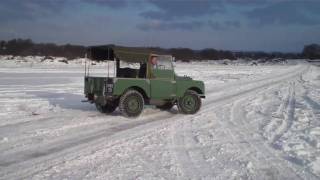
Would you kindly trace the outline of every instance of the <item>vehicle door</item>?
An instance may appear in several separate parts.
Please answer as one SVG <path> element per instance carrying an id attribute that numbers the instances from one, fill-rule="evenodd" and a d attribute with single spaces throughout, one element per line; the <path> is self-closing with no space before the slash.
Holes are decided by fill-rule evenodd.
<path id="1" fill-rule="evenodd" d="M 152 78 L 151 76 L 150 81 L 151 99 L 170 99 L 175 97 L 176 95 L 176 83 L 174 79 L 174 72 L 172 62 L 172 56 L 155 56 L 150 58 L 150 62 Z"/>

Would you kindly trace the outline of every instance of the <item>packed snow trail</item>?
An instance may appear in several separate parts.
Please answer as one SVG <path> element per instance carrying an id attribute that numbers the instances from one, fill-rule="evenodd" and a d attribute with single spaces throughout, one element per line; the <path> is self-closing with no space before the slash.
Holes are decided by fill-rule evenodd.
<path id="1" fill-rule="evenodd" d="M 319 113 L 320 90 L 315 87 L 319 78 L 318 68 L 309 65 L 257 67 L 225 66 L 223 75 L 214 75 L 214 69 L 222 70 L 224 66 L 204 65 L 199 64 L 194 69 L 196 78 L 206 77 L 207 93 L 202 108 L 198 114 L 189 116 L 178 114 L 176 108 L 169 112 L 164 112 L 151 108 L 146 108 L 142 116 L 136 119 L 125 119 L 116 112 L 108 116 L 100 114 L 89 104 L 78 105 L 82 89 L 81 74 L 69 74 L 68 81 L 62 77 L 56 81 L 65 84 L 45 84 L 38 86 L 18 84 L 1 85 L 1 111 L 4 115 L 6 110 L 17 110 L 16 114 L 8 112 L 6 118 L 0 121 L 0 151 L 0 179 L 7 179 L 107 179 L 119 178 L 124 179 L 148 179 L 152 178 L 175 179 L 230 179 L 234 178 L 255 179 L 319 179 L 319 173 Z M 309 126 L 294 124 L 300 121 L 297 109 L 307 114 Z M 211 77 L 206 72 L 212 70 L 213 77 L 220 77 L 222 83 L 211 81 Z M 14 72 L 10 69 L 1 81 L 8 80 Z M 38 110 L 28 106 L 32 102 L 44 108 Z M 300 143 L 300 149 L 293 147 L 293 142 Z M 32 72 L 28 72 L 31 76 L 27 80 L 36 80 L 36 76 L 32 77 Z M 306 142 L 295 138 L 305 136 Z M 251 75 L 242 75 L 247 70 Z M 309 128 L 308 133 L 304 133 L 304 128 Z M 306 105 L 300 107 L 300 100 Z M 181 68 L 180 73 L 187 74 Z M 27 112 L 33 110 L 35 115 Z M 205 70 L 202 75 L 200 69 Z M 239 81 L 234 81 L 235 76 Z M 193 66 L 187 64 L 181 66 Z M 301 131 L 297 134 L 297 128 Z"/>

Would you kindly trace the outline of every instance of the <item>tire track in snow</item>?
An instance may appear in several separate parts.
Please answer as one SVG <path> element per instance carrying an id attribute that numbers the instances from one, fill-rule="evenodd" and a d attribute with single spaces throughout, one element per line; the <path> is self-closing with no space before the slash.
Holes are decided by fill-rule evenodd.
<path id="1" fill-rule="evenodd" d="M 211 169 L 201 152 L 201 147 L 195 147 L 197 143 L 196 139 L 192 133 L 192 124 L 190 119 L 185 119 L 183 120 L 174 122 L 170 129 L 171 139 L 170 138 L 171 144 L 169 148 L 182 169 L 184 175 L 184 179 L 201 179 L 215 176 L 215 171 Z"/>
<path id="2" fill-rule="evenodd" d="M 14 144 L 14 148 L 16 149 L 21 146 L 32 146 L 34 142 L 38 143 L 37 139 L 45 137 L 50 139 L 50 141 L 55 138 L 56 138 L 55 142 L 58 142 L 59 138 L 62 137 L 62 141 L 71 141 L 63 137 L 68 133 L 69 139 L 81 136 L 85 137 L 86 132 L 89 136 L 94 133 L 99 133 L 99 131 L 104 130 L 109 127 L 117 127 L 112 125 L 114 121 L 119 124 L 118 118 L 115 116 L 108 116 L 112 118 L 104 120 L 103 115 L 105 118 L 109 117 L 102 114 L 91 117 L 92 114 L 81 113 L 76 116 L 50 116 L 50 118 L 42 118 L 32 121 L 22 122 L 18 124 L 6 126 L 4 128 L 0 127 L 0 135 L 4 137 L 9 137 L 10 139 L 9 143 Z M 147 122 L 146 119 L 150 118 L 164 115 L 164 112 L 158 111 L 156 113 L 150 114 L 145 115 L 140 121 Z M 3 147 L 2 152 L 7 154 L 6 150 L 10 150 L 12 149 L 11 145 L 6 147 Z M 15 129 L 21 129 L 19 134 L 15 134 Z M 128 123 L 128 121 L 123 122 L 125 123 L 120 123 L 119 127 Z M 99 117 L 98 119 L 92 120 L 93 117 Z M 82 131 L 85 127 L 86 131 Z M 21 148 L 20 152 L 24 150 Z M 68 121 L 65 120 L 68 119 Z"/>
<path id="3" fill-rule="evenodd" d="M 232 174 L 224 167 L 228 166 L 228 164 L 232 163 L 236 164 L 236 161 L 241 162 L 243 164 L 248 162 L 243 162 L 244 156 L 249 157 L 250 160 L 249 163 L 254 162 L 257 160 L 253 158 L 252 157 L 251 153 L 252 154 L 251 150 L 247 148 L 247 142 L 238 139 L 238 134 L 233 132 L 233 129 L 230 129 L 229 124 L 225 122 L 222 122 L 226 119 L 231 118 L 230 113 L 227 113 L 224 111 L 225 107 L 220 107 L 219 113 L 218 111 L 217 113 L 217 117 L 221 113 L 222 113 L 219 119 L 223 121 L 217 121 L 218 126 L 223 129 L 223 135 L 217 138 L 223 138 L 224 140 L 229 139 L 231 140 L 226 141 L 228 142 L 222 141 L 218 144 L 213 144 L 214 146 L 219 145 L 223 147 L 224 147 L 225 144 L 229 144 L 223 150 L 221 155 L 219 154 L 215 156 L 215 163 L 218 163 L 222 165 L 220 169 L 216 175 L 217 179 L 233 179 Z M 249 171 L 244 169 L 246 168 L 241 166 L 235 166 L 237 167 L 233 167 L 232 172 L 237 172 L 244 173 L 244 171 Z M 237 150 L 241 150 L 241 154 L 240 156 L 238 155 L 239 151 Z M 230 153 L 228 148 L 228 147 L 232 149 Z M 254 174 L 251 176 L 256 178 L 258 177 L 253 176 Z M 232 152 L 235 150 L 236 148 L 236 152 Z M 246 175 L 249 172 L 245 172 Z M 226 106 L 228 105 L 223 105 Z"/>
<path id="4" fill-rule="evenodd" d="M 289 85 L 287 94 L 276 112 L 272 117 L 271 121 L 263 128 L 265 132 L 264 131 L 264 136 L 268 137 L 269 140 L 271 144 L 276 145 L 276 143 L 283 135 L 285 133 L 288 131 L 292 124 L 292 121 L 294 121 L 295 103 L 295 83 L 292 81 Z"/>
<path id="5" fill-rule="evenodd" d="M 31 164 L 38 163 L 45 163 L 48 161 L 47 157 L 52 155 L 61 153 L 66 150 L 86 144 L 100 140 L 104 138 L 112 136 L 117 133 L 126 131 L 140 126 L 144 126 L 156 121 L 162 121 L 169 117 L 175 116 L 172 114 L 161 114 L 155 117 L 157 118 L 149 119 L 144 119 L 143 121 L 139 121 L 130 123 L 123 124 L 118 126 L 112 127 L 105 129 L 101 129 L 98 131 L 90 134 L 86 134 L 76 138 L 71 138 L 62 140 L 63 143 L 51 142 L 44 147 L 36 147 L 30 150 L 30 149 L 21 152 L 17 152 L 13 154 L 4 156 L 0 154 L 0 166 L 3 171 L 7 170 L 10 172 L 4 172 L 4 174 L 9 174 L 14 175 L 16 168 L 20 167 L 20 165 L 31 163 Z M 91 146 L 86 148 L 93 147 Z"/>
<path id="6" fill-rule="evenodd" d="M 69 144 L 61 144 L 62 148 L 60 147 L 56 147 L 52 149 L 49 149 L 49 151 L 45 150 L 41 150 L 40 153 L 36 151 L 35 152 L 31 152 L 31 154 L 27 154 L 27 156 L 23 155 L 22 156 L 22 160 L 18 161 L 13 161 L 15 160 L 4 162 L 2 162 L 2 166 L 3 165 L 15 164 L 19 162 L 23 162 L 37 158 L 43 157 L 53 154 L 51 153 L 56 153 L 66 149 L 68 149 L 74 146 L 78 146 L 95 140 L 101 138 L 108 136 L 108 133 L 103 133 L 103 131 L 108 131 L 106 130 L 102 130 L 102 132 L 100 131 L 95 133 L 91 136 L 81 139 L 81 141 L 72 141 L 67 143 Z M 121 129 L 123 128 L 121 127 L 114 127 L 110 129 L 117 129 L 117 131 L 113 133 L 115 133 L 131 129 L 133 127 Z M 231 100 L 235 97 L 237 97 L 234 95 L 227 97 Z M 145 122 L 139 122 L 139 125 L 143 125 L 147 123 Z M 246 91 L 242 93 L 248 93 L 252 91 L 250 91 L 248 92 Z M 184 119 L 184 115 L 180 118 Z M 205 108 L 206 110 L 210 110 L 211 109 Z M 162 120 L 162 118 L 157 119 L 160 120 Z M 214 104 L 215 104 L 215 102 L 211 103 Z M 215 105 L 218 106 L 219 104 Z M 172 116 L 171 118 L 168 119 L 172 119 Z M 242 94 L 241 92 L 240 95 Z"/>
<path id="7" fill-rule="evenodd" d="M 185 144 L 185 139 L 178 133 L 181 133 L 182 126 L 183 124 L 175 122 L 174 121 L 174 125 L 170 127 L 171 138 L 172 144 L 170 144 L 169 149 L 171 150 L 171 154 L 174 156 L 175 160 L 179 162 L 179 164 L 178 164 L 181 169 L 184 176 L 183 179 L 195 179 L 197 174 L 199 174 L 198 170 L 190 159 L 191 159 L 189 154 L 187 150 L 184 150 L 187 148 Z"/>
<path id="8" fill-rule="evenodd" d="M 245 90 L 241 92 L 224 97 L 220 98 L 219 99 L 215 101 L 211 101 L 210 100 L 208 104 L 206 104 L 206 108 L 203 108 L 200 113 L 202 114 L 206 112 L 214 109 L 230 102 L 228 100 L 232 101 L 235 99 L 243 97 L 241 96 L 246 96 L 251 93 L 256 91 L 268 86 L 274 85 L 275 83 L 279 83 L 286 79 L 288 79 L 292 78 L 305 71 L 309 68 L 307 66 L 303 71 L 299 72 L 294 71 L 293 73 L 281 78 L 274 81 L 270 83 L 271 82 L 264 83 L 263 85 Z M 204 168 L 203 164 L 208 164 L 202 157 L 204 156 L 200 154 L 195 155 L 200 158 L 197 160 L 192 159 L 190 152 L 186 150 L 182 151 L 181 150 L 177 152 L 174 153 L 179 157 L 176 157 L 183 169 L 183 173 L 184 171 L 188 177 L 193 177 L 197 174 L 199 175 L 201 172 L 206 171 L 207 168 Z M 172 144 L 173 149 L 175 149 L 183 147 L 183 143 L 185 143 L 184 147 L 187 147 L 191 145 L 189 144 L 186 145 L 185 138 L 186 135 L 182 136 L 177 134 L 177 129 L 182 130 L 183 130 L 183 126 L 179 127 L 172 128 L 176 131 L 173 138 L 173 146 Z M 247 84 L 249 85 L 254 84 L 261 81 L 265 81 L 265 79 L 261 80 L 255 81 L 253 83 Z M 203 168 L 196 168 L 197 164 L 202 164 Z M 195 170 L 198 172 L 196 173 L 191 173 L 190 175 L 191 170 Z M 198 162 L 196 161 L 200 161 L 203 163 L 199 163 L 195 164 L 194 162 Z M 183 120 L 183 123 L 187 122 L 189 120 Z M 192 136 L 189 132 L 187 136 Z M 189 130 L 184 130 L 183 133 L 184 133 Z M 188 138 L 191 139 L 193 138 Z"/>
<path id="9" fill-rule="evenodd" d="M 248 144 L 250 147 L 251 142 L 259 141 L 261 139 L 257 139 L 253 136 L 249 136 L 243 137 L 242 130 L 238 131 L 236 128 L 242 127 L 244 123 L 235 125 L 234 122 L 237 122 L 237 120 L 244 116 L 242 111 L 240 111 L 243 106 L 243 100 L 247 100 L 250 97 L 252 97 L 252 93 L 246 94 L 241 96 L 237 99 L 230 103 L 230 105 L 226 104 L 224 108 L 230 108 L 229 113 L 222 111 L 223 115 L 222 119 L 229 119 L 228 121 L 222 120 L 224 121 L 217 121 L 219 125 L 225 129 L 225 139 L 228 135 L 233 141 L 227 142 L 237 147 L 235 148 L 241 149 L 241 156 L 237 156 L 234 158 L 243 162 L 243 158 L 250 160 L 246 164 L 246 168 L 241 167 L 237 170 L 244 171 L 247 175 L 249 172 L 254 179 L 261 178 L 260 174 L 255 174 L 252 172 L 254 167 L 250 167 L 254 164 L 260 164 L 261 158 L 260 154 L 259 157 L 255 157 L 254 154 L 257 151 L 253 148 L 248 148 Z M 223 174 L 219 174 L 219 178 L 226 179 L 235 178 L 229 173 L 225 173 Z M 267 91 L 269 90 L 264 88 L 256 92 L 256 94 L 261 94 L 259 93 Z M 219 163 L 223 163 L 225 160 L 218 156 L 217 158 Z M 265 161 L 264 165 L 268 165 L 267 159 L 263 158 L 263 161 Z M 250 132 L 250 130 L 246 129 L 245 132 Z M 229 117 L 225 117 L 225 115 L 229 115 Z M 277 84 L 272 86 L 278 86 Z"/>
<path id="10" fill-rule="evenodd" d="M 302 74 L 310 69 L 309 65 L 296 65 L 296 67 L 294 67 L 291 69 L 287 70 L 287 71 L 269 75 L 269 76 L 252 80 L 240 81 L 234 82 L 230 84 L 228 83 L 225 85 L 220 85 L 217 87 L 207 91 L 207 93 L 212 94 L 219 92 L 223 92 L 226 89 L 232 88 L 236 89 L 240 86 L 247 85 L 255 84 L 259 82 L 263 82 L 271 79 L 275 79 L 279 78 L 282 79 L 285 77 L 291 77 L 297 75 L 297 72 L 302 72 L 299 74 Z M 303 70 L 300 69 L 303 68 Z"/>
<path id="11" fill-rule="evenodd" d="M 269 146 L 270 145 L 262 142 L 264 141 L 260 140 L 258 141 L 253 141 L 253 147 L 262 147 L 261 150 L 264 150 L 264 152 L 260 153 L 266 157 L 273 157 L 273 159 L 269 159 L 270 162 L 276 166 L 279 166 L 279 169 L 283 169 L 285 167 L 284 171 L 289 171 L 293 172 L 296 176 L 296 178 L 305 179 L 317 179 L 317 177 L 315 174 L 304 168 L 301 169 L 301 166 L 298 165 L 290 162 L 290 158 L 289 160 L 286 155 L 274 148 L 274 144 L 271 144 L 273 147 Z M 245 121 L 244 122 L 244 118 L 239 119 L 241 123 L 236 125 L 236 127 L 241 127 L 243 126 L 245 130 L 240 132 L 251 132 L 255 127 Z M 285 131 L 281 131 L 281 136 L 285 134 L 286 132 L 290 130 L 290 128 L 293 123 L 294 118 L 291 118 L 289 123 L 284 123 L 288 125 L 287 127 L 286 125 Z M 287 107 L 286 112 L 290 112 L 291 111 L 291 116 L 295 116 L 292 112 L 294 110 L 289 110 L 296 107 L 292 104 L 289 108 L 290 104 L 289 102 Z M 292 88 L 296 88 L 295 83 L 291 82 L 292 86 Z M 295 91 L 291 91 L 291 94 L 294 95 Z M 294 96 L 292 96 L 294 100 L 295 103 L 295 99 Z M 244 127 L 243 124 L 248 124 Z M 237 109 L 241 109 L 239 108 L 234 108 Z"/>
<path id="12" fill-rule="evenodd" d="M 279 82 L 284 79 L 288 78 L 288 76 L 285 76 L 285 77 L 266 83 L 259 84 L 258 86 L 250 87 L 246 89 L 236 93 L 227 94 L 226 96 L 222 98 L 214 99 L 205 104 L 206 106 L 198 113 L 205 113 L 211 110 L 212 110 L 212 106 L 209 105 L 215 105 L 215 107 L 222 105 L 220 104 L 225 104 L 246 94 L 251 93 L 255 91 L 268 86 L 274 83 Z M 78 141 L 78 143 L 71 143 L 61 150 L 62 151 L 69 149 L 75 146 L 78 146 L 86 144 L 89 142 L 95 141 L 104 137 L 108 136 L 108 133 L 103 133 L 100 131 L 92 134 L 92 136 L 85 138 L 82 140 Z M 131 127 L 124 128 L 118 127 L 112 134 L 117 133 L 125 131 L 132 129 L 132 125 Z M 57 153 L 57 151 L 50 151 L 50 153 L 40 153 L 41 157 L 45 157 L 49 155 L 52 155 Z M 149 125 L 147 126 L 155 125 L 155 126 L 159 125 L 164 126 L 157 122 L 151 122 L 147 124 Z M 188 117 L 182 116 L 178 116 L 177 119 L 183 119 Z M 140 121 L 139 126 L 144 126 L 144 123 L 147 123 L 145 122 L 141 122 Z M 25 159 L 26 161 L 30 160 L 34 160 L 34 157 L 30 159 Z M 295 73 L 294 73 L 289 76 L 290 77 L 295 75 Z M 173 117 L 172 117 L 168 117 L 166 118 L 173 119 Z M 36 155 L 38 154 L 36 153 L 35 153 L 36 157 L 40 157 Z M 39 159 L 38 163 L 42 163 Z M 166 127 L 168 124 L 164 123 Z M 64 144 L 62 144 L 62 147 L 64 147 Z M 9 163 L 10 165 L 10 160 Z"/>
<path id="13" fill-rule="evenodd" d="M 320 104 L 311 99 L 308 95 L 305 94 L 303 97 L 304 101 L 311 111 L 312 117 L 315 119 L 313 120 L 318 120 L 319 124 L 320 124 Z M 316 122 L 317 122 L 317 121 L 313 121 Z"/>
<path id="14" fill-rule="evenodd" d="M 275 152 L 270 150 L 270 148 L 266 146 L 264 142 L 262 137 L 257 136 L 259 132 L 251 132 L 256 128 L 252 127 L 248 128 L 247 124 L 244 119 L 245 119 L 244 115 L 242 111 L 242 99 L 234 103 L 231 108 L 231 119 L 227 123 L 229 124 L 225 127 L 231 128 L 232 135 L 235 132 L 242 137 L 240 137 L 239 141 L 244 141 L 250 147 L 250 149 L 254 150 L 254 153 L 250 153 L 250 157 L 258 164 L 261 166 L 261 164 L 265 165 L 269 168 L 271 163 L 273 168 L 272 172 L 276 171 L 276 177 L 280 177 L 280 179 L 302 179 L 302 175 L 296 173 L 296 171 L 291 168 L 285 160 L 280 158 L 275 155 Z M 257 157 L 254 157 L 253 154 L 257 154 Z M 236 122 L 242 122 L 241 124 Z M 244 147 L 247 148 L 249 147 Z"/>
<path id="15" fill-rule="evenodd" d="M 309 67 L 307 66 L 306 68 L 301 71 L 296 71 L 291 74 L 288 75 L 283 77 L 277 78 L 273 81 L 265 83 L 256 87 L 250 88 L 248 89 L 225 97 L 219 98 L 214 101 L 210 100 L 208 104 L 206 104 L 206 107 L 201 110 L 200 114 L 203 114 L 211 110 L 211 111 L 221 106 L 229 103 L 237 99 L 240 99 L 249 95 L 250 95 L 255 92 L 269 86 L 274 86 L 283 81 L 289 79 L 291 79 L 307 71 Z M 198 173 L 193 173 L 191 174 L 189 173 L 191 169 L 194 170 L 196 169 L 196 165 L 192 162 L 194 162 L 197 160 L 193 160 L 188 151 L 184 151 L 186 152 L 182 152 L 183 155 L 179 157 L 179 155 L 177 158 L 179 162 L 183 169 L 183 172 L 186 172 L 187 176 L 192 177 L 196 176 L 196 174 L 199 179 L 199 173 L 201 173 L 202 172 L 197 171 Z M 173 140 L 173 147 L 180 146 L 181 148 L 181 143 L 186 143 L 182 141 L 184 140 L 177 141 L 174 137 Z M 202 159 L 203 164 L 208 164 Z M 203 173 L 200 177 L 204 177 Z M 255 83 L 262 81 L 260 80 L 256 82 Z M 174 144 L 178 142 L 178 145 Z M 184 165 L 184 164 L 188 164 L 189 165 Z M 174 135 L 172 136 L 176 136 L 178 135 Z M 177 153 L 175 154 L 179 154 L 179 152 Z M 251 85 L 251 83 L 248 84 Z"/>
<path id="16" fill-rule="evenodd" d="M 158 162 L 152 162 L 151 160 L 147 159 L 142 155 L 140 153 L 139 157 L 139 161 L 142 163 L 143 167 L 146 167 L 143 169 L 150 169 L 148 170 L 152 173 L 155 173 L 157 176 L 165 179 L 175 179 L 175 177 L 169 174 L 167 170 L 163 167 L 158 164 Z"/>
<path id="17" fill-rule="evenodd" d="M 93 153 L 92 148 L 93 147 L 107 140 L 111 142 L 104 148 L 110 148 L 117 145 L 126 143 L 131 140 L 134 140 L 144 135 L 142 134 L 153 132 L 155 131 L 155 129 L 147 132 L 143 132 L 144 128 L 147 124 L 143 126 L 139 126 L 122 131 L 110 136 L 106 136 L 105 139 L 101 138 L 94 141 L 91 141 L 85 144 L 81 144 L 70 148 L 60 152 L 56 152 L 55 154 L 51 154 L 41 159 L 37 159 L 32 162 L 23 162 L 14 168 L 12 172 L 4 173 L 4 179 L 29 179 L 40 172 L 42 172 L 55 167 L 65 162 L 74 160 L 80 157 L 88 155 Z M 21 165 L 25 167 L 22 172 L 16 172 L 15 169 L 20 167 L 21 170 Z M 131 132 L 128 138 L 126 130 Z M 61 156 L 63 159 L 56 158 Z M 94 152 L 101 150 L 99 149 Z"/>
<path id="18" fill-rule="evenodd" d="M 292 127 L 288 130 L 288 134 L 284 134 L 284 140 L 280 139 L 276 147 L 282 151 L 286 160 L 291 162 L 291 163 L 304 171 L 308 172 L 315 177 L 319 178 L 319 174 L 313 169 L 312 164 L 314 164 L 317 159 L 316 158 L 319 154 L 319 150 L 318 137 L 311 134 L 320 126 L 318 119 L 320 120 L 316 113 L 320 106 L 308 96 L 309 91 L 307 84 L 313 86 L 306 81 L 299 79 L 296 84 L 297 93 L 298 93 L 295 114 L 295 118 L 293 122 Z M 310 154 L 306 156 L 306 155 L 300 152 L 306 150 Z M 299 146 L 301 148 L 295 148 Z"/>
<path id="19" fill-rule="evenodd" d="M 285 106 L 286 107 L 283 115 L 284 117 L 280 126 L 276 131 L 276 135 L 272 137 L 272 142 L 273 144 L 281 138 L 290 128 L 295 118 L 295 102 L 296 104 L 295 95 L 295 84 L 293 81 L 290 85 L 288 94 L 288 98 L 286 99 Z"/>

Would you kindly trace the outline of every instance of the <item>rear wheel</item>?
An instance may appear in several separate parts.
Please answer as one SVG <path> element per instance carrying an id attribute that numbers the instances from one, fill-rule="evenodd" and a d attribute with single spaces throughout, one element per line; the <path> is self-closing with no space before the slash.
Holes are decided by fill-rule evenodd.
<path id="1" fill-rule="evenodd" d="M 143 109 L 144 105 L 144 100 L 143 96 L 137 91 L 135 90 L 129 90 L 126 92 L 120 97 L 119 108 L 122 114 L 127 117 L 136 117 L 140 115 Z"/>
<path id="2" fill-rule="evenodd" d="M 184 96 L 178 99 L 178 108 L 181 113 L 186 114 L 194 114 L 199 111 L 199 110 L 201 106 L 201 99 L 198 94 L 195 91 L 189 90 L 185 92 Z"/>
<path id="3" fill-rule="evenodd" d="M 174 105 L 175 104 L 171 102 L 167 102 L 164 104 L 159 106 L 155 106 L 158 108 L 162 110 L 170 110 Z"/>

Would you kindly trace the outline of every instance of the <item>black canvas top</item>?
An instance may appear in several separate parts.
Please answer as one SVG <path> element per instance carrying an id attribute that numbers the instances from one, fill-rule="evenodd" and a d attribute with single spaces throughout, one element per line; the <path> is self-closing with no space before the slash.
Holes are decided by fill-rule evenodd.
<path id="1" fill-rule="evenodd" d="M 146 62 L 151 54 L 162 54 L 149 48 L 133 47 L 129 47 L 113 46 L 105 45 L 103 46 L 94 46 L 88 47 L 87 51 L 88 53 L 88 58 L 99 61 L 105 60 L 114 61 L 114 59 L 118 58 L 123 61 L 132 62 Z"/>

